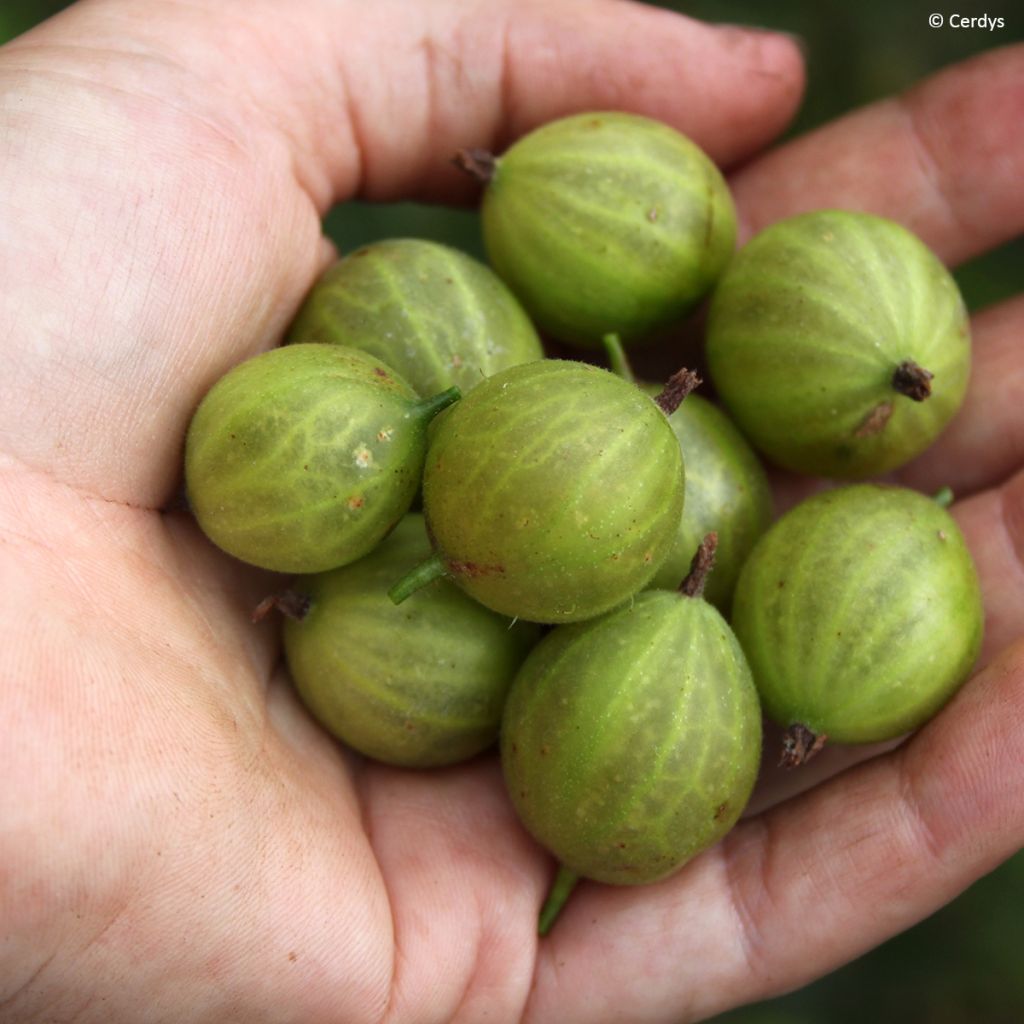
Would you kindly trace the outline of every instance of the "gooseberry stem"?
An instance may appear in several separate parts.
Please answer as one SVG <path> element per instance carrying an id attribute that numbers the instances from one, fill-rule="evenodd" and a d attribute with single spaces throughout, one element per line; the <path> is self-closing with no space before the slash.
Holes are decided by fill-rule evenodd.
<path id="1" fill-rule="evenodd" d="M 702 598 L 707 578 L 713 568 L 718 539 L 717 532 L 710 532 L 704 536 L 692 560 L 689 572 L 679 588 L 679 592 L 685 596 L 693 598 Z"/>
<path id="2" fill-rule="evenodd" d="M 427 559 L 416 566 L 389 589 L 388 596 L 395 605 L 400 604 L 415 592 L 434 580 L 447 574 L 447 567 L 441 555 L 436 552 Z"/>
<path id="3" fill-rule="evenodd" d="M 462 398 L 461 390 L 455 385 L 436 395 L 418 402 L 412 406 L 409 415 L 414 418 L 428 422 L 445 408 Z"/>
<path id="4" fill-rule="evenodd" d="M 702 379 L 693 371 L 683 368 L 671 376 L 660 393 L 652 400 L 669 416 L 675 412 L 689 393 L 702 383 Z"/>
<path id="5" fill-rule="evenodd" d="M 575 872 L 561 864 L 540 912 L 538 924 L 538 934 L 542 936 L 547 935 L 564 906 L 579 880 L 580 876 Z"/>
<path id="6" fill-rule="evenodd" d="M 617 333 L 612 332 L 603 336 L 603 345 L 608 356 L 611 370 L 618 376 L 631 383 L 635 383 L 635 378 L 624 349 L 620 337 Z"/>
<path id="7" fill-rule="evenodd" d="M 954 494 L 952 490 L 949 486 L 945 486 L 933 495 L 933 499 L 940 507 L 948 509 L 952 504 L 954 500 Z"/>

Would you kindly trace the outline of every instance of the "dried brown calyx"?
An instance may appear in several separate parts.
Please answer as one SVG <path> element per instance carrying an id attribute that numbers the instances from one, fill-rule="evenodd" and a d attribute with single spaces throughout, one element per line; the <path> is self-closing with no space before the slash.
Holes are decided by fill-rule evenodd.
<path id="1" fill-rule="evenodd" d="M 827 734 L 817 734 L 802 724 L 797 723 L 790 726 L 784 734 L 779 767 L 794 768 L 807 762 L 822 749 L 826 742 Z"/>
<path id="2" fill-rule="evenodd" d="M 685 596 L 697 598 L 702 597 L 707 578 L 713 567 L 718 541 L 718 536 L 716 532 L 709 532 L 702 540 L 692 560 L 689 572 L 679 588 L 679 592 Z"/>
<path id="3" fill-rule="evenodd" d="M 660 393 L 654 397 L 654 401 L 667 415 L 671 415 L 691 392 L 703 382 L 696 372 L 683 368 L 671 376 Z"/>
<path id="4" fill-rule="evenodd" d="M 894 372 L 892 380 L 892 387 L 898 392 L 918 402 L 925 400 L 931 395 L 931 384 L 934 374 L 924 369 L 912 360 L 906 360 L 899 365 Z"/>

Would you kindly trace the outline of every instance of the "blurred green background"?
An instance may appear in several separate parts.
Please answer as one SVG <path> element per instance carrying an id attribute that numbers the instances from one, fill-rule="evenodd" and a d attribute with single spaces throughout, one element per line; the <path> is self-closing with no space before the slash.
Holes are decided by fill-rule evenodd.
<path id="1" fill-rule="evenodd" d="M 720 1016 L 716 1024 L 904 1024 L 1023 1024 L 1024 1016 L 1024 852 L 1015 857 L 923 923 L 818 982 L 785 997 Z M 797 34 L 806 42 L 809 82 L 805 102 L 789 134 L 798 134 L 862 104 L 903 89 L 941 67 L 992 48 L 1024 40 L 1024 4 L 966 0 L 861 0 L 855 3 L 737 0 L 679 0 L 660 4 L 705 20 L 775 28 Z M 384 206 L 350 203 L 331 212 L 326 228 L 346 250 L 376 238 L 404 235 L 434 238 L 482 255 L 475 213 L 404 204 Z M 969 305 L 975 309 L 1019 292 L 1024 264 L 1024 240 L 1017 240 L 956 270 Z M 0 42 L 6 41 L 67 5 L 55 0 L 0 0 Z M 1004 29 L 929 29 L 926 18 L 931 13 L 1002 16 Z"/>

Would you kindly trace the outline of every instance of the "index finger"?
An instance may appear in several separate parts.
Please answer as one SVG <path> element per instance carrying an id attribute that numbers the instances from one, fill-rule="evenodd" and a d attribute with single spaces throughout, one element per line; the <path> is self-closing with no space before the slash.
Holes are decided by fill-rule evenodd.
<path id="1" fill-rule="evenodd" d="M 948 265 L 955 265 L 1018 235 L 1024 227 L 1024 135 L 1019 130 L 1024 109 L 1024 48 L 1023 44 L 992 51 L 936 74 L 900 96 L 884 100 L 843 117 L 760 158 L 734 175 L 731 182 L 746 237 L 779 219 L 809 210 L 836 207 L 865 211 L 895 219 L 921 237 Z"/>

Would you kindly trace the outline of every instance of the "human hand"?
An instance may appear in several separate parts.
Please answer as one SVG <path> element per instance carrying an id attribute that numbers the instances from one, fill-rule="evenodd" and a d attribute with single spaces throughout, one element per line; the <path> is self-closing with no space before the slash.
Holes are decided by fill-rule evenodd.
<path id="1" fill-rule="evenodd" d="M 214 552 L 182 511 L 161 512 L 177 488 L 184 428 L 202 393 L 229 367 L 276 342 L 331 250 L 320 240 L 320 215 L 344 197 L 459 199 L 470 194 L 447 158 L 465 143 L 497 147 L 536 124 L 572 110 L 623 107 L 675 123 L 727 166 L 750 154 L 782 128 L 799 96 L 800 64 L 788 41 L 701 26 L 656 10 L 587 0 L 553 3 L 471 2 L 140 3 L 92 0 L 0 53 L 0 122 L 4 130 L 1 332 L 9 355 L 0 414 L 3 564 L 0 716 L 8 724 L 0 801 L 0 1019 L 102 1021 L 560 1021 L 692 1019 L 805 982 L 924 915 L 1019 846 L 1024 826 L 1015 798 L 1023 769 L 1011 713 L 1024 696 L 1020 570 L 1009 545 L 1022 546 L 1021 429 L 1011 408 L 1022 377 L 1010 346 L 1024 314 L 1021 301 L 978 318 L 976 381 L 959 423 L 909 477 L 978 493 L 957 507 L 983 576 L 989 613 L 985 667 L 942 716 L 905 747 L 751 819 L 669 881 L 639 890 L 582 884 L 549 940 L 536 942 L 536 914 L 553 866 L 513 820 L 493 757 L 429 775 L 390 770 L 351 758 L 308 721 L 278 668 L 274 632 L 247 617 L 274 581 Z M 1022 148 L 1009 129 L 1024 79 L 1021 55 L 1010 51 L 948 73 L 917 94 L 917 124 L 946 124 L 957 146 L 932 148 L 949 207 L 927 189 L 903 107 L 881 107 L 750 165 L 733 180 L 747 228 L 809 206 L 856 204 L 903 219 L 948 259 L 959 259 L 1019 230 Z"/>

